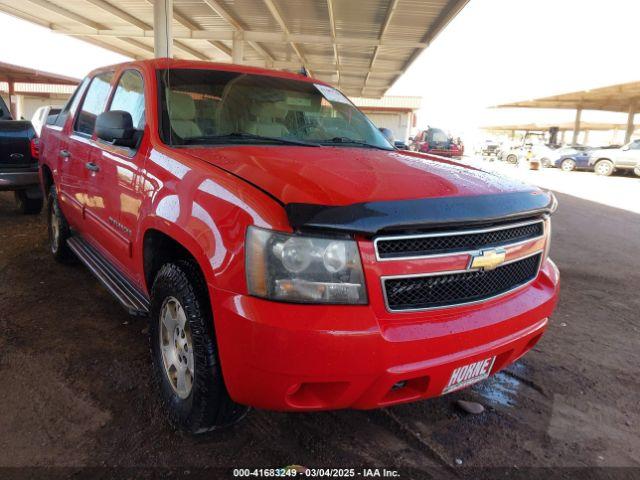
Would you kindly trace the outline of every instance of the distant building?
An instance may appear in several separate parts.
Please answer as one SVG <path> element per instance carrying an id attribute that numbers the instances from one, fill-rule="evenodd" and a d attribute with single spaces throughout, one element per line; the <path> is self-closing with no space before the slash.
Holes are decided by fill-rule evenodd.
<path id="1" fill-rule="evenodd" d="M 0 62 L 0 94 L 11 111 L 12 115 L 15 119 L 25 119 L 30 120 L 34 113 L 39 107 L 49 105 L 56 107 L 62 106 L 75 89 L 80 80 L 74 78 L 38 70 L 27 67 Z"/>
<path id="2" fill-rule="evenodd" d="M 393 133 L 396 140 L 407 141 L 412 129 L 417 125 L 417 117 L 416 112 L 420 109 L 422 101 L 422 97 L 410 96 L 386 96 L 379 99 L 355 97 L 350 99 L 379 127 L 384 127 L 390 129 Z"/>

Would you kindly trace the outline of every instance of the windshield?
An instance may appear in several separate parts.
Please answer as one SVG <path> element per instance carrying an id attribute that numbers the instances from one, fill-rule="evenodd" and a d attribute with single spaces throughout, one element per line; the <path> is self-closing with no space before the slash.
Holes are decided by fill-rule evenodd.
<path id="1" fill-rule="evenodd" d="M 170 69 L 159 71 L 160 94 L 161 134 L 164 143 L 171 145 L 261 144 L 276 143 L 305 146 L 334 145 L 374 148 L 393 149 L 391 145 L 372 123 L 345 97 L 338 91 L 328 86 L 290 79 L 234 72 L 198 69 Z"/>

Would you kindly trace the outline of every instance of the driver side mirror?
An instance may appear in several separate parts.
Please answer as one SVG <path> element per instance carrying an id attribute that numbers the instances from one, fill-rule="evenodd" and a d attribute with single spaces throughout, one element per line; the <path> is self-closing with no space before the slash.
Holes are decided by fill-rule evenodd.
<path id="1" fill-rule="evenodd" d="M 96 120 L 95 131 L 97 137 L 114 145 L 130 147 L 134 147 L 136 142 L 135 137 L 136 131 L 133 126 L 133 122 L 130 113 L 123 111 L 115 110 L 104 112 L 99 114 Z"/>
<path id="2" fill-rule="evenodd" d="M 624 151 L 628 151 L 630 148 L 630 146 L 628 145 L 626 145 L 622 147 L 621 150 Z"/>

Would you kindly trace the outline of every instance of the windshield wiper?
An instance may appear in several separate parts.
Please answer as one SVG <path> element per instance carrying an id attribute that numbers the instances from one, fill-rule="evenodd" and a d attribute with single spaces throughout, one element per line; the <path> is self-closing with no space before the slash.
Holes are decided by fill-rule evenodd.
<path id="1" fill-rule="evenodd" d="M 316 143 L 307 142 L 299 140 L 287 139 L 283 138 L 258 135 L 242 132 L 233 132 L 232 134 L 192 137 L 184 139 L 184 144 L 188 144 L 191 145 L 203 143 L 207 144 L 224 143 L 228 141 L 236 142 L 234 141 L 253 140 L 262 141 L 282 144 L 315 147 L 319 147 L 320 145 Z"/>
<path id="2" fill-rule="evenodd" d="M 343 144 L 356 145 L 368 148 L 373 148 L 387 151 L 394 150 L 391 148 L 387 148 L 373 144 L 368 143 L 363 141 L 356 140 L 343 136 L 335 137 L 329 140 L 325 140 L 319 143 L 323 145 L 332 144 Z"/>

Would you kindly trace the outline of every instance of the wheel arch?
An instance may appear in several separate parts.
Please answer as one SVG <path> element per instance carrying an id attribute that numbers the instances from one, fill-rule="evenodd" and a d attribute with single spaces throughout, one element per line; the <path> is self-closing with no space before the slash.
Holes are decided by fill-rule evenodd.
<path id="1" fill-rule="evenodd" d="M 189 236 L 187 232 L 176 230 L 177 226 L 173 226 L 170 232 L 157 225 L 147 227 L 142 236 L 141 247 L 141 257 L 145 284 L 147 291 L 151 291 L 155 277 L 164 264 L 181 260 L 191 260 L 198 268 L 205 282 L 210 278 L 210 273 L 207 269 L 206 257 L 195 239 Z"/>

